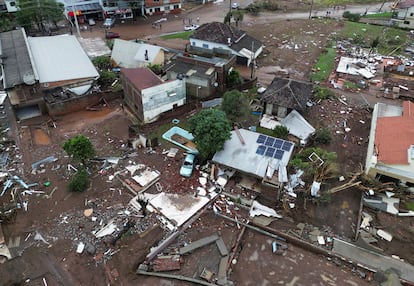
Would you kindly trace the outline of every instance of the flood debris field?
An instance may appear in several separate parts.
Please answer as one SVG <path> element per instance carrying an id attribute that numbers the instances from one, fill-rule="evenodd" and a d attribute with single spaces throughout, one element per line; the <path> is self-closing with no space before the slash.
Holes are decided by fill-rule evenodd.
<path id="1" fill-rule="evenodd" d="M 395 255 L 409 263 L 413 262 L 413 223 L 409 217 L 401 217 L 362 204 L 363 196 L 371 189 L 383 193 L 394 190 L 403 209 L 404 194 L 391 185 L 358 188 L 356 177 L 365 159 L 370 125 L 370 110 L 358 94 L 340 91 L 339 98 L 317 102 L 306 110 L 305 116 L 314 127 L 327 127 L 333 135 L 333 141 L 323 148 L 338 154 L 339 175 L 326 180 L 321 187 L 322 191 L 335 190 L 326 202 L 316 201 L 308 196 L 312 180 L 295 188 L 296 198 L 286 196 L 286 205 L 276 199 L 278 195 L 273 189 L 263 188 L 258 192 L 254 187 L 258 183 L 240 174 L 231 174 L 223 180 L 211 176 L 215 167 L 208 163 L 197 167 L 191 178 L 179 177 L 179 170 L 185 154 L 183 150 L 159 137 L 156 146 L 138 148 L 141 139 L 127 127 L 135 124 L 117 101 L 98 106 L 92 111 L 83 111 L 58 118 L 37 118 L 10 125 L 9 136 L 2 141 L 2 148 L 8 155 L 3 167 L 3 194 L 0 198 L 3 208 L 10 208 L 2 228 L 0 242 L 7 246 L 1 254 L 11 259 L 0 264 L 1 285 L 13 285 L 25 282 L 29 285 L 153 285 L 192 285 L 198 281 L 223 285 L 254 285 L 372 285 L 373 273 L 327 253 L 332 250 L 334 237 L 353 242 L 359 229 L 364 229 L 362 244 L 387 255 Z M 295 21 L 286 21 L 259 29 L 245 22 L 267 46 L 257 71 L 263 80 L 278 75 L 290 75 L 305 79 L 325 42 L 338 26 L 314 22 L 301 25 L 300 33 L 293 35 L 287 31 L 298 25 Z M 97 158 L 91 162 L 91 187 L 83 193 L 69 193 L 66 185 L 77 168 L 61 147 L 63 142 L 76 134 L 83 134 L 90 138 L 97 151 Z M 148 136 L 173 119 L 185 119 L 195 112 L 191 106 L 179 110 L 139 130 L 143 137 Z M 253 204 L 267 216 L 251 216 Z M 177 276 L 190 277 L 194 282 L 177 281 Z M 9 203 L 12 197 L 18 197 L 21 205 Z M 167 278 L 149 276 L 155 274 L 172 276 Z M 378 229 L 387 233 L 378 236 Z M 350 188 L 340 188 L 349 182 Z M 295 243 L 295 238 L 305 243 Z"/>

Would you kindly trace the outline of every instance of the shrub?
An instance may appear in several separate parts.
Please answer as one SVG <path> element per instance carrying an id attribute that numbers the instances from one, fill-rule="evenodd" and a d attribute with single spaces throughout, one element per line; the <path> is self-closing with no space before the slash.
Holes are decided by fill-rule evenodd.
<path id="1" fill-rule="evenodd" d="M 69 183 L 68 187 L 69 191 L 76 192 L 82 192 L 86 190 L 89 186 L 90 182 L 88 173 L 87 173 L 86 169 L 82 168 L 81 167 L 73 177 Z"/>
<path id="2" fill-rule="evenodd" d="M 287 139 L 287 138 L 289 134 L 289 130 L 286 126 L 280 125 L 278 126 L 277 126 L 273 129 L 273 133 L 274 137 L 280 138 L 283 139 Z"/>
<path id="3" fill-rule="evenodd" d="M 333 91 L 329 88 L 322 87 L 320 86 L 316 86 L 314 93 L 315 98 L 317 99 L 326 100 L 324 99 L 334 98 L 335 96 Z"/>
<path id="4" fill-rule="evenodd" d="M 359 22 L 360 18 L 361 18 L 360 14 L 356 13 L 352 13 L 349 11 L 345 11 L 343 14 L 343 18 L 344 18 L 350 21 L 355 22 Z"/>
<path id="5" fill-rule="evenodd" d="M 259 14 L 260 11 L 262 7 L 261 4 L 254 2 L 256 3 L 252 3 L 248 5 L 245 9 L 247 12 L 253 15 L 255 15 Z"/>
<path id="6" fill-rule="evenodd" d="M 317 129 L 315 133 L 314 138 L 315 142 L 322 144 L 328 144 L 332 141 L 332 137 L 330 132 L 327 128 L 323 127 L 318 129 Z"/>

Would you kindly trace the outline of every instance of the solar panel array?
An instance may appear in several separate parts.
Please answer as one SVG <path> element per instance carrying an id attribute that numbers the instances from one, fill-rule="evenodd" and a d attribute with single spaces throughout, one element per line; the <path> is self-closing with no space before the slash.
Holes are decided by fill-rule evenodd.
<path id="1" fill-rule="evenodd" d="M 271 137 L 261 134 L 260 134 L 255 142 L 259 144 L 256 151 L 256 154 L 274 158 L 280 160 L 283 158 L 284 152 L 288 152 L 291 150 L 293 143 L 291 142 L 276 138 Z"/>

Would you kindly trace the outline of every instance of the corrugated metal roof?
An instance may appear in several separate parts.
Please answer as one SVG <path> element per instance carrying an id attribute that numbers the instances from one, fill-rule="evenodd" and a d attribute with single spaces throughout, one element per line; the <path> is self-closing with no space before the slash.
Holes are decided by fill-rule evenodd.
<path id="1" fill-rule="evenodd" d="M 140 43 L 139 48 L 134 58 L 136 60 L 140 62 L 152 63 L 155 59 L 159 53 L 161 49 L 161 47 L 147 44 L 141 44 Z M 146 52 L 147 54 L 148 59 L 147 60 L 145 56 Z"/>
<path id="2" fill-rule="evenodd" d="M 2 59 L 4 70 L 4 76 L 3 83 L 5 90 L 24 83 L 29 84 L 33 84 L 37 78 L 31 60 L 26 40 L 26 35 L 24 29 L 23 29 L 14 30 L 2 33 L 0 33 L 0 54 L 2 55 Z"/>
<path id="3" fill-rule="evenodd" d="M 242 144 L 235 130 L 231 131 L 231 138 L 225 142 L 223 150 L 219 151 L 214 155 L 213 160 L 215 162 L 232 168 L 236 170 L 262 178 L 266 175 L 266 171 L 269 164 L 276 166 L 281 166 L 279 165 L 287 166 L 293 151 L 293 146 L 289 150 L 284 152 L 282 159 L 279 161 L 276 159 L 262 155 L 257 154 L 257 150 L 260 144 L 257 141 L 260 134 L 244 129 L 238 129 L 245 144 Z M 268 136 L 267 137 L 276 139 L 276 138 Z M 291 142 L 291 146 L 295 145 Z"/>
<path id="4" fill-rule="evenodd" d="M 163 83 L 163 81 L 149 69 L 147 68 L 121 68 L 121 73 L 133 83 L 135 87 L 136 87 L 140 90 L 141 90 L 155 86 Z"/>
<path id="5" fill-rule="evenodd" d="M 90 78 L 95 78 L 99 76 L 98 72 L 74 35 L 59 35 L 58 36 L 42 37 L 29 37 L 28 40 L 30 49 L 33 55 L 34 62 L 38 73 L 40 83 L 45 83 L 77 79 Z"/>

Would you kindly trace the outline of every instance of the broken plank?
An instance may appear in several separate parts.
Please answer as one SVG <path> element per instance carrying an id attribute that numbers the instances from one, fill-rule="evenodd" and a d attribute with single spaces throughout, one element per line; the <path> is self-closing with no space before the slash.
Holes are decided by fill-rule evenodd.
<path id="1" fill-rule="evenodd" d="M 180 248 L 179 253 L 181 255 L 185 254 L 199 248 L 214 242 L 219 239 L 219 236 L 216 234 L 209 236 L 193 242 L 187 245 L 182 248 Z"/>
<path id="2" fill-rule="evenodd" d="M 219 266 L 218 275 L 218 279 L 217 284 L 220 285 L 227 285 L 227 270 L 228 256 L 225 256 L 221 258 Z"/>
<path id="3" fill-rule="evenodd" d="M 219 251 L 221 255 L 222 256 L 226 256 L 228 255 L 228 251 L 226 246 L 222 238 L 220 237 L 217 241 L 216 239 L 216 244 Z"/>

